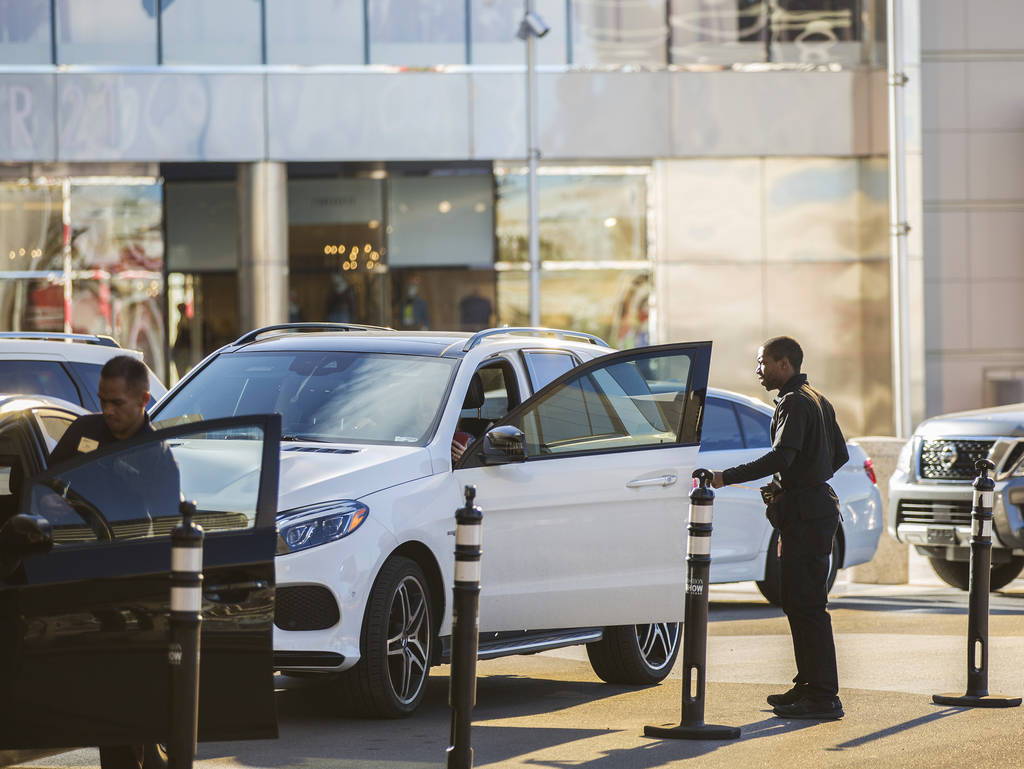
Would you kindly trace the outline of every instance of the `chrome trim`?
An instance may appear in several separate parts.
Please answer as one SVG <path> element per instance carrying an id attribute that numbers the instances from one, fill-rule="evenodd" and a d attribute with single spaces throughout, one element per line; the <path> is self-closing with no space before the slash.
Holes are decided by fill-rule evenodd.
<path id="1" fill-rule="evenodd" d="M 603 632 L 599 630 L 573 635 L 566 635 L 544 640 L 536 640 L 482 647 L 478 659 L 488 659 L 494 657 L 532 652 L 597 641 L 603 637 Z"/>
<path id="2" fill-rule="evenodd" d="M 465 343 L 462 349 L 463 352 L 469 352 L 486 338 L 491 336 L 504 334 L 522 336 L 551 336 L 566 341 L 587 341 L 597 346 L 610 347 L 603 339 L 593 335 L 576 331 L 538 327 L 505 327 L 501 328 L 491 328 L 474 333 Z"/>

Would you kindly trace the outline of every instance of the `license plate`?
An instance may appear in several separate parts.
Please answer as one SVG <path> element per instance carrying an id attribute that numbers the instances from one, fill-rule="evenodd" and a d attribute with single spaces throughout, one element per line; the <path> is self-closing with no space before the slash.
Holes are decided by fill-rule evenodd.
<path id="1" fill-rule="evenodd" d="M 929 527 L 927 530 L 927 542 L 930 544 L 953 545 L 957 544 L 955 530 L 951 528 L 935 528 Z"/>

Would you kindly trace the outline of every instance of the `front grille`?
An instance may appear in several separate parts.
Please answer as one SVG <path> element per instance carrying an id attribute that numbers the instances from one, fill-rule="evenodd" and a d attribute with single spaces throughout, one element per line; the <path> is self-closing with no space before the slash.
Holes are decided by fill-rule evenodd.
<path id="1" fill-rule="evenodd" d="M 920 477 L 925 479 L 946 480 L 972 480 L 978 475 L 974 465 L 978 460 L 987 458 L 995 441 L 983 440 L 940 439 L 936 440 L 926 440 L 922 443 L 920 461 Z"/>
<path id="2" fill-rule="evenodd" d="M 971 525 L 972 501 L 901 500 L 898 506 L 896 518 L 897 526 L 905 523 L 909 524 L 940 525 L 953 525 L 967 527 Z"/>
<path id="3" fill-rule="evenodd" d="M 340 616 L 339 609 L 332 593 L 326 587 L 313 585 L 277 587 L 275 597 L 275 625 L 283 630 L 296 631 L 317 630 L 331 627 L 338 623 Z"/>

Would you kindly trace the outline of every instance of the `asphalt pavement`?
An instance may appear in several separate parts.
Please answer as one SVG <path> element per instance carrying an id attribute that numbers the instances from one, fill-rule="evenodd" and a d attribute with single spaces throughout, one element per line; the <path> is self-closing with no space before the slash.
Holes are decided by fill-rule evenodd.
<path id="1" fill-rule="evenodd" d="M 1021 767 L 1024 761 L 1019 738 L 1024 709 L 970 709 L 933 705 L 932 693 L 963 693 L 966 686 L 967 594 L 943 586 L 919 560 L 912 562 L 910 585 L 891 586 L 839 583 L 831 601 L 845 719 L 833 722 L 792 721 L 775 717 L 763 699 L 769 694 L 787 689 L 794 670 L 788 626 L 781 612 L 765 603 L 752 584 L 713 586 L 711 593 L 705 721 L 741 727 L 741 738 L 728 741 L 661 740 L 643 737 L 644 725 L 678 725 L 681 714 L 681 683 L 679 665 L 664 684 L 643 689 L 604 685 L 591 673 L 583 647 L 481 662 L 472 735 L 476 767 L 579 769 L 647 769 L 699 765 L 704 769 L 770 766 L 779 762 L 807 767 L 940 767 L 962 762 L 990 767 Z M 197 765 L 203 769 L 268 767 L 402 769 L 444 766 L 449 724 L 446 667 L 435 673 L 422 710 L 402 722 L 343 719 L 326 713 L 330 692 L 305 681 L 284 680 L 278 696 L 281 736 L 277 741 L 200 744 Z M 1024 579 L 991 598 L 989 683 L 992 693 L 1024 696 Z M 35 767 L 98 767 L 96 750 L 81 750 L 28 764 Z"/>

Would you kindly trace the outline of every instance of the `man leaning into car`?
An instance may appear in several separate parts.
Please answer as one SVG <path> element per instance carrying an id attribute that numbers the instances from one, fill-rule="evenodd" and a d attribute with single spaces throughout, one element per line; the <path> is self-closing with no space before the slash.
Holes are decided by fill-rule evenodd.
<path id="1" fill-rule="evenodd" d="M 809 385 L 805 374 L 800 373 L 803 357 L 799 344 L 791 337 L 781 336 L 768 339 L 758 351 L 756 375 L 765 390 L 780 390 L 770 428 L 773 449 L 755 461 L 713 473 L 713 487 L 750 481 L 774 474 L 772 497 L 766 512 L 773 526 L 780 530 L 781 598 L 790 625 L 797 670 L 793 688 L 784 693 L 770 695 L 767 699 L 777 716 L 804 719 L 840 719 L 844 714 L 839 696 L 835 648 L 827 602 L 828 561 L 840 514 L 838 498 L 827 482 L 848 459 L 846 444 L 829 401 Z"/>

